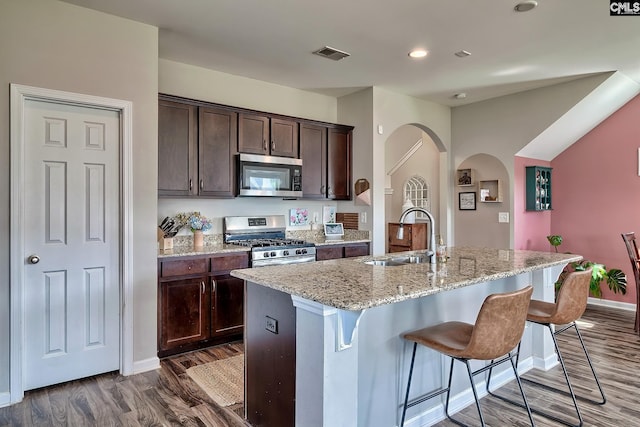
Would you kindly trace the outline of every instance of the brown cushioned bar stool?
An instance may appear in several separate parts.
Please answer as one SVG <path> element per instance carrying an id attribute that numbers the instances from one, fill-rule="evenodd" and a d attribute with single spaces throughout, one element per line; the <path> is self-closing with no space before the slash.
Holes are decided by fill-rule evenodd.
<path id="1" fill-rule="evenodd" d="M 482 427 L 485 424 L 473 378 L 477 374 L 492 368 L 497 365 L 507 361 L 511 363 L 531 425 L 534 423 L 513 359 L 518 356 L 514 350 L 520 341 L 524 330 L 526 316 L 532 292 L 532 286 L 514 292 L 489 295 L 483 303 L 474 325 L 455 321 L 440 324 L 403 334 L 403 338 L 414 343 L 403 411 L 400 426 L 404 425 L 407 408 L 411 407 L 437 396 L 446 393 L 445 412 L 448 418 L 457 424 L 462 424 L 449 416 L 448 409 L 454 360 L 462 361 L 466 366 Z M 411 402 L 408 401 L 416 353 L 417 344 L 425 346 L 451 357 L 451 362 L 448 386 L 415 399 Z M 472 372 L 468 361 L 472 359 L 492 361 L 482 368 Z"/>
<path id="2" fill-rule="evenodd" d="M 523 377 L 523 381 L 541 386 L 547 389 L 566 394 L 570 396 L 579 420 L 579 424 L 574 424 L 542 411 L 531 407 L 532 412 L 539 414 L 545 417 L 569 426 L 581 426 L 583 421 L 571 383 L 560 351 L 555 337 L 573 327 L 577 335 L 598 388 L 602 399 L 597 401 L 581 398 L 598 404 L 604 404 L 606 399 L 581 335 L 575 321 L 582 316 L 586 308 L 592 274 L 592 269 L 587 270 L 572 272 L 566 278 L 557 295 L 556 303 L 535 300 L 531 301 L 527 316 L 528 321 L 546 326 L 549 330 L 554 343 L 555 348 L 568 388 L 568 392 Z M 521 405 L 519 403 L 493 393 L 489 391 L 491 372 L 490 372 L 486 383 L 487 391 L 493 395 L 517 405 Z M 554 331 L 552 325 L 562 326 Z"/>

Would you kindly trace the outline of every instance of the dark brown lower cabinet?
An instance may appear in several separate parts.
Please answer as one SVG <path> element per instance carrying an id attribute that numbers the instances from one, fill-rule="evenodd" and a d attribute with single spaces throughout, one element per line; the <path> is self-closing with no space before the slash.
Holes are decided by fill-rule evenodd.
<path id="1" fill-rule="evenodd" d="M 158 325 L 158 356 L 163 357 L 235 340 L 242 339 L 244 324 L 244 281 L 230 276 L 229 272 L 233 269 L 248 267 L 248 252 L 209 256 L 182 257 L 177 259 L 159 260 Z"/>
<path id="2" fill-rule="evenodd" d="M 370 254 L 370 244 L 367 242 L 360 242 L 362 243 L 340 244 L 335 244 L 320 246 L 316 246 L 316 261 L 335 259 L 352 257 L 365 256 Z"/>
<path id="3" fill-rule="evenodd" d="M 160 329 L 159 349 L 162 351 L 204 340 L 209 336 L 209 316 L 207 308 L 209 304 L 209 296 L 205 289 L 205 284 L 208 279 L 207 277 L 201 277 L 192 279 L 174 280 L 163 283 L 161 287 L 160 304 L 159 310 L 161 314 L 160 322 L 164 327 Z"/>
<path id="4" fill-rule="evenodd" d="M 243 320 L 244 281 L 226 274 L 212 277 L 212 295 L 214 300 L 211 305 L 212 325 L 212 335 L 217 336 L 221 336 L 237 334 L 242 334 L 244 319 Z"/>

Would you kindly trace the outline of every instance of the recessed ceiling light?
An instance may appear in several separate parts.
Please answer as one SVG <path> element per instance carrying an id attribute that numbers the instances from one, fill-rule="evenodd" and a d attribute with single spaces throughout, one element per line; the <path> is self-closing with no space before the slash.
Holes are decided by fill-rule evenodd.
<path id="1" fill-rule="evenodd" d="M 455 56 L 463 58 L 471 55 L 471 53 L 465 50 L 461 50 L 456 52 L 455 51 Z"/>
<path id="2" fill-rule="evenodd" d="M 520 12 L 526 12 L 531 10 L 538 6 L 538 2 L 534 0 L 524 0 L 517 4 L 514 8 L 515 11 Z"/>
<path id="3" fill-rule="evenodd" d="M 426 50 L 422 49 L 415 49 L 408 53 L 408 55 L 412 58 L 416 58 L 414 59 L 422 58 L 426 57 L 428 52 Z"/>

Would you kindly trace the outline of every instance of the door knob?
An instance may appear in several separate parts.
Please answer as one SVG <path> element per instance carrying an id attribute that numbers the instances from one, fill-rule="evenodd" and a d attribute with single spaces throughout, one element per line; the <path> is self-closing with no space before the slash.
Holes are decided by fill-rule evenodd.
<path id="1" fill-rule="evenodd" d="M 28 262 L 31 264 L 37 264 L 40 260 L 40 258 L 36 255 L 32 255 L 28 257 Z"/>

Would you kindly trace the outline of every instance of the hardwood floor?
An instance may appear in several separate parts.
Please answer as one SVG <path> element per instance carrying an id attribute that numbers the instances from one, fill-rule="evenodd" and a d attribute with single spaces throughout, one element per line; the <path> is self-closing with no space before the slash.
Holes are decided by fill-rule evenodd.
<path id="1" fill-rule="evenodd" d="M 243 343 L 233 343 L 163 359 L 159 370 L 124 377 L 114 372 L 27 392 L 22 403 L 0 409 L 0 426 L 197 426 L 226 427 L 247 426 L 242 417 L 243 411 L 242 404 L 227 408 L 219 407 L 187 376 L 186 371 L 189 367 L 233 356 L 243 352 Z"/>
<path id="2" fill-rule="evenodd" d="M 225 427 L 248 426 L 238 413 L 242 414 L 242 407 L 221 408 L 211 401 L 186 374 L 186 368 L 242 353 L 244 347 L 240 342 L 163 359 L 159 370 L 126 377 L 111 373 L 27 392 L 22 403 L 0 409 L 0 426 L 198 426 Z M 633 332 L 634 312 L 589 306 L 579 325 L 608 400 L 604 406 L 578 401 L 586 426 L 640 426 L 640 338 Z M 560 344 L 576 393 L 583 396 L 597 396 L 597 390 L 573 332 L 569 331 L 559 336 Z M 524 410 L 490 396 L 482 399 L 481 403 L 487 426 L 525 426 L 530 424 Z M 524 385 L 530 405 L 552 412 L 572 422 L 577 421 L 568 397 L 536 387 Z M 555 368 L 547 372 L 533 371 L 524 375 L 559 387 L 563 386 L 561 370 Z M 474 405 L 453 416 L 459 420 L 470 425 L 480 425 Z M 498 393 L 518 397 L 517 388 L 510 384 L 500 389 Z M 537 426 L 559 426 L 556 422 L 534 415 Z M 444 427 L 456 425 L 447 420 L 437 424 Z"/>

